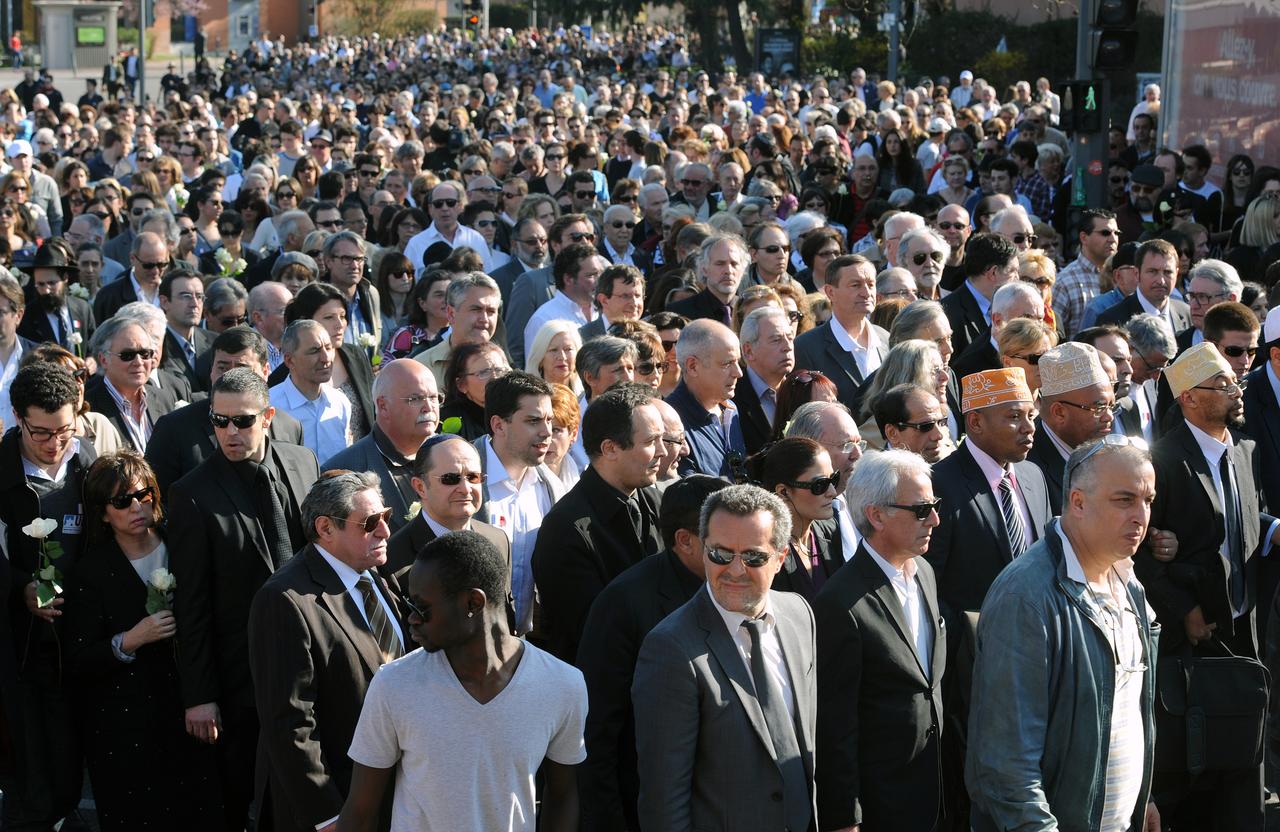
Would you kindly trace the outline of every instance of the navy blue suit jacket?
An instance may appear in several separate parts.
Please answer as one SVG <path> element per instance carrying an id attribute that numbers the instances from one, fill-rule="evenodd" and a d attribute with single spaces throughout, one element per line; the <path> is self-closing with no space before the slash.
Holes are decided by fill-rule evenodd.
<path id="1" fill-rule="evenodd" d="M 733 480 L 735 468 L 739 468 L 745 459 L 746 449 L 740 418 L 736 408 L 732 413 L 727 443 L 720 423 L 710 415 L 694 397 L 682 380 L 666 400 L 680 416 L 691 452 L 689 456 L 679 461 L 678 472 L 680 476 L 697 473 L 723 477 Z"/>

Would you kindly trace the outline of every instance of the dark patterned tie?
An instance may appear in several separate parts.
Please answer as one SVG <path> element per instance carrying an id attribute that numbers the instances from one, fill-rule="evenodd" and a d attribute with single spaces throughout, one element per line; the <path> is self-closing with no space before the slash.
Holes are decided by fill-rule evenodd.
<path id="1" fill-rule="evenodd" d="M 367 573 L 358 578 L 357 586 L 363 599 L 366 616 L 370 630 L 374 636 L 382 655 L 384 664 L 400 657 L 403 651 L 399 638 L 375 590 L 372 579 Z"/>
<path id="2" fill-rule="evenodd" d="M 1014 495 L 1010 472 L 1005 471 L 999 486 L 1001 507 L 1008 536 L 1012 558 L 1016 558 L 1024 552 L 1027 546 L 1025 530 L 1019 513 Z"/>
<path id="3" fill-rule="evenodd" d="M 1241 511 L 1231 457 L 1231 448 L 1227 447 L 1220 458 L 1219 469 L 1222 485 L 1224 501 L 1223 509 L 1225 517 L 1228 556 L 1231 567 L 1229 582 L 1233 610 L 1238 611 L 1243 608 L 1246 596 L 1245 587 Z"/>
<path id="4" fill-rule="evenodd" d="M 268 516 L 263 518 L 261 523 L 273 561 L 274 567 L 278 569 L 293 556 L 293 549 L 284 509 L 269 471 L 265 466 L 259 466 L 256 477 L 258 485 L 265 500 L 260 501 L 260 505 Z"/>

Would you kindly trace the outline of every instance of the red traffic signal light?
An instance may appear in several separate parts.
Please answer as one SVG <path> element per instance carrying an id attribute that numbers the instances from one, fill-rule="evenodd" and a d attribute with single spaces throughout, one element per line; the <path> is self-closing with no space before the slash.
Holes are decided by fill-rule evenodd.
<path id="1" fill-rule="evenodd" d="M 478 26 L 480 21 L 479 16 L 472 14 L 467 19 L 467 24 L 470 26 Z"/>

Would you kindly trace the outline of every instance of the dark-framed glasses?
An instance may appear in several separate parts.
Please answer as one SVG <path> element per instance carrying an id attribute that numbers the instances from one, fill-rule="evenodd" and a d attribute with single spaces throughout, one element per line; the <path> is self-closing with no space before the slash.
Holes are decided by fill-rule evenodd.
<path id="1" fill-rule="evenodd" d="M 465 476 L 465 478 L 468 484 L 477 485 L 484 483 L 486 479 L 486 475 L 478 471 L 470 471 L 465 473 L 453 472 L 448 472 L 436 475 L 442 485 L 449 487 L 454 487 L 460 484 Z"/>
<path id="2" fill-rule="evenodd" d="M 909 512 L 913 514 L 916 520 L 921 521 L 928 519 L 931 514 L 938 509 L 942 501 L 940 497 L 933 500 L 914 504 L 886 504 L 886 508 L 893 508 Z"/>
<path id="3" fill-rule="evenodd" d="M 210 411 L 210 420 L 214 427 L 220 429 L 224 429 L 233 424 L 238 430 L 244 430 L 253 426 L 264 411 L 259 411 L 258 413 L 233 415 L 218 414 Z"/>
<path id="4" fill-rule="evenodd" d="M 807 481 L 792 481 L 785 483 L 792 488 L 806 489 L 815 496 L 821 496 L 829 489 L 834 489 L 838 491 L 842 472 L 837 471 L 825 476 L 817 477 Z"/>
<path id="5" fill-rule="evenodd" d="M 154 500 L 155 492 L 153 488 L 149 486 L 136 491 L 119 494 L 111 497 L 107 499 L 107 503 L 112 507 L 118 510 L 125 510 L 131 507 L 135 500 L 142 504 L 151 504 Z"/>

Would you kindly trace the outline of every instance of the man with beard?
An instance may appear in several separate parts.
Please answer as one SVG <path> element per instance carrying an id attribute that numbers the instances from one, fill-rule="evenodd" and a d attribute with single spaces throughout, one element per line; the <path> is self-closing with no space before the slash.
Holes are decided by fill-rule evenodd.
<path id="1" fill-rule="evenodd" d="M 511 235 L 512 251 L 513 257 L 509 263 L 497 269 L 490 275 L 498 284 L 504 306 L 508 303 L 513 285 L 518 277 L 526 272 L 543 268 L 547 264 L 548 242 L 547 233 L 537 221 L 530 216 L 517 222 Z"/>
<path id="2" fill-rule="evenodd" d="M 78 275 L 79 271 L 76 258 L 69 244 L 61 238 L 54 237 L 44 243 L 37 251 L 33 268 L 33 276 L 27 290 L 26 302 L 30 307 L 18 326 L 18 334 L 36 343 L 50 342 L 58 344 L 77 355 L 84 356 L 87 343 L 95 328 L 95 319 L 88 302 L 67 293 L 70 278 Z"/>
<path id="3" fill-rule="evenodd" d="M 914 277 L 918 290 L 919 297 L 936 300 L 940 295 L 939 287 L 947 264 L 951 257 L 951 249 L 943 234 L 926 225 L 906 232 L 902 237 L 899 243 L 898 265 L 908 270 Z"/>
<path id="4" fill-rule="evenodd" d="M 1223 646 L 1237 656 L 1257 657 L 1259 639 L 1255 624 L 1260 563 L 1280 536 L 1258 488 L 1258 457 L 1254 441 L 1236 433 L 1243 426 L 1244 406 L 1236 373 L 1215 345 L 1205 342 L 1188 349 L 1164 372 L 1186 420 L 1163 435 L 1152 450 L 1157 484 L 1150 524 L 1175 531 L 1180 545 L 1171 563 L 1161 562 L 1158 552 L 1139 551 L 1134 565 L 1159 620 L 1166 622 L 1160 637 L 1160 656 L 1222 655 Z M 1156 769 L 1151 794 L 1172 828 L 1264 829 L 1262 765 L 1191 774 L 1182 767 Z M 1157 760 L 1187 760 L 1186 737 L 1161 730 L 1157 736 Z M 1214 687 L 1220 677 L 1206 667 L 1201 684 Z M 1160 701 L 1157 718 L 1170 718 Z M 1210 640 L 1217 643 L 1205 649 L 1199 645 Z"/>
<path id="5" fill-rule="evenodd" d="M 1159 168 L 1150 164 L 1143 164 L 1135 167 L 1130 176 L 1129 191 L 1129 201 L 1116 211 L 1116 220 L 1121 236 L 1121 242 L 1138 241 L 1146 230 L 1155 229 L 1159 224 L 1159 214 L 1156 203 L 1159 196 L 1164 187 L 1164 172 Z"/>

